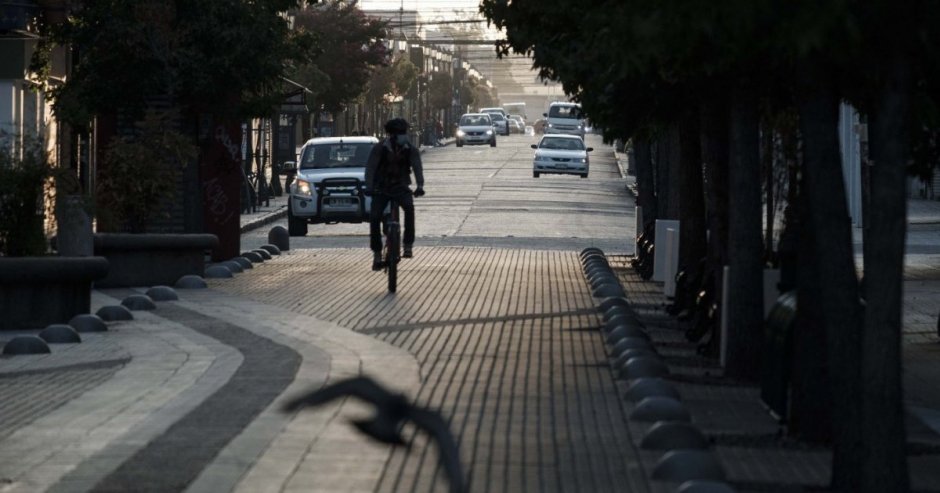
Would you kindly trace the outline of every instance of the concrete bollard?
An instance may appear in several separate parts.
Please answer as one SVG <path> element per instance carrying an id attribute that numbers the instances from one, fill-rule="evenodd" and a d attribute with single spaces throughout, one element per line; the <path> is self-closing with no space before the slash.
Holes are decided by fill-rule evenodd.
<path id="1" fill-rule="evenodd" d="M 290 251 L 290 236 L 286 228 L 282 226 L 275 226 L 268 232 L 268 243 L 269 243 L 275 246 L 281 251 Z"/>

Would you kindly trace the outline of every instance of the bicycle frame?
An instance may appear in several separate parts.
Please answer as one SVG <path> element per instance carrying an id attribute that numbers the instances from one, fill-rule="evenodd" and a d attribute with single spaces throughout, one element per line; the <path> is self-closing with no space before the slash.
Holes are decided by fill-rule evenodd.
<path id="1" fill-rule="evenodd" d="M 385 214 L 383 216 L 383 229 L 386 237 L 384 257 L 384 268 L 388 276 L 388 287 L 389 291 L 394 293 L 397 288 L 397 265 L 401 257 L 401 227 L 399 219 L 399 215 L 400 209 L 398 201 L 394 198 L 390 198 Z"/>

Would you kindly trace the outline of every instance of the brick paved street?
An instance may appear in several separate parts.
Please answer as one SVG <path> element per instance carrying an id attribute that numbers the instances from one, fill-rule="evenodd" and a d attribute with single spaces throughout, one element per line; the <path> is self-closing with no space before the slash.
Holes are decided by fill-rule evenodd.
<path id="1" fill-rule="evenodd" d="M 366 270 L 370 258 L 364 250 L 305 250 L 292 253 L 290 263 L 280 263 L 247 276 L 212 283 L 217 289 L 338 323 L 407 350 L 418 359 L 422 383 L 415 396 L 419 402 L 441 409 L 450 417 L 475 491 L 603 491 L 630 484 L 630 491 L 642 491 L 642 474 L 627 467 L 635 453 L 597 327 L 600 323 L 575 253 L 479 248 L 419 248 L 415 259 L 404 262 L 397 295 L 386 295 L 384 275 Z M 383 468 L 381 491 L 422 491 L 435 481 L 436 454 L 419 448 L 419 453 L 395 452 Z"/>

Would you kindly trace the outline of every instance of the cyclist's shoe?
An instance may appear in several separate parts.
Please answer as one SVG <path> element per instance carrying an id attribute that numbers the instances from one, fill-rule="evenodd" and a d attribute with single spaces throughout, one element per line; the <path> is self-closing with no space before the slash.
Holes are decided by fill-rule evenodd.
<path id="1" fill-rule="evenodd" d="M 373 259 L 372 270 L 374 271 L 378 271 L 382 269 L 382 257 L 381 252 L 373 252 Z"/>
<path id="2" fill-rule="evenodd" d="M 403 258 L 412 258 L 413 256 L 413 246 L 411 245 L 404 245 L 403 250 Z"/>

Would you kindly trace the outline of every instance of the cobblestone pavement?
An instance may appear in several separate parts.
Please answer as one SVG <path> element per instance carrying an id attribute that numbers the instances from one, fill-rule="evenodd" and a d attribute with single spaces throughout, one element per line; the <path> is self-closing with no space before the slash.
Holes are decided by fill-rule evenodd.
<path id="1" fill-rule="evenodd" d="M 369 254 L 362 250 L 305 250 L 292 252 L 292 261 L 233 279 L 212 282 L 215 289 L 349 327 L 401 348 L 416 356 L 422 381 L 414 397 L 421 403 L 441 409 L 451 420 L 474 491 L 645 491 L 645 477 L 635 466 L 635 453 L 598 329 L 600 323 L 574 252 L 471 248 L 417 248 L 416 258 L 403 262 L 397 295 L 386 294 L 384 275 L 368 271 Z M 424 491 L 444 489 L 444 479 L 436 468 L 436 453 L 420 445 L 410 452 L 393 452 L 382 471 L 379 491 Z"/>

